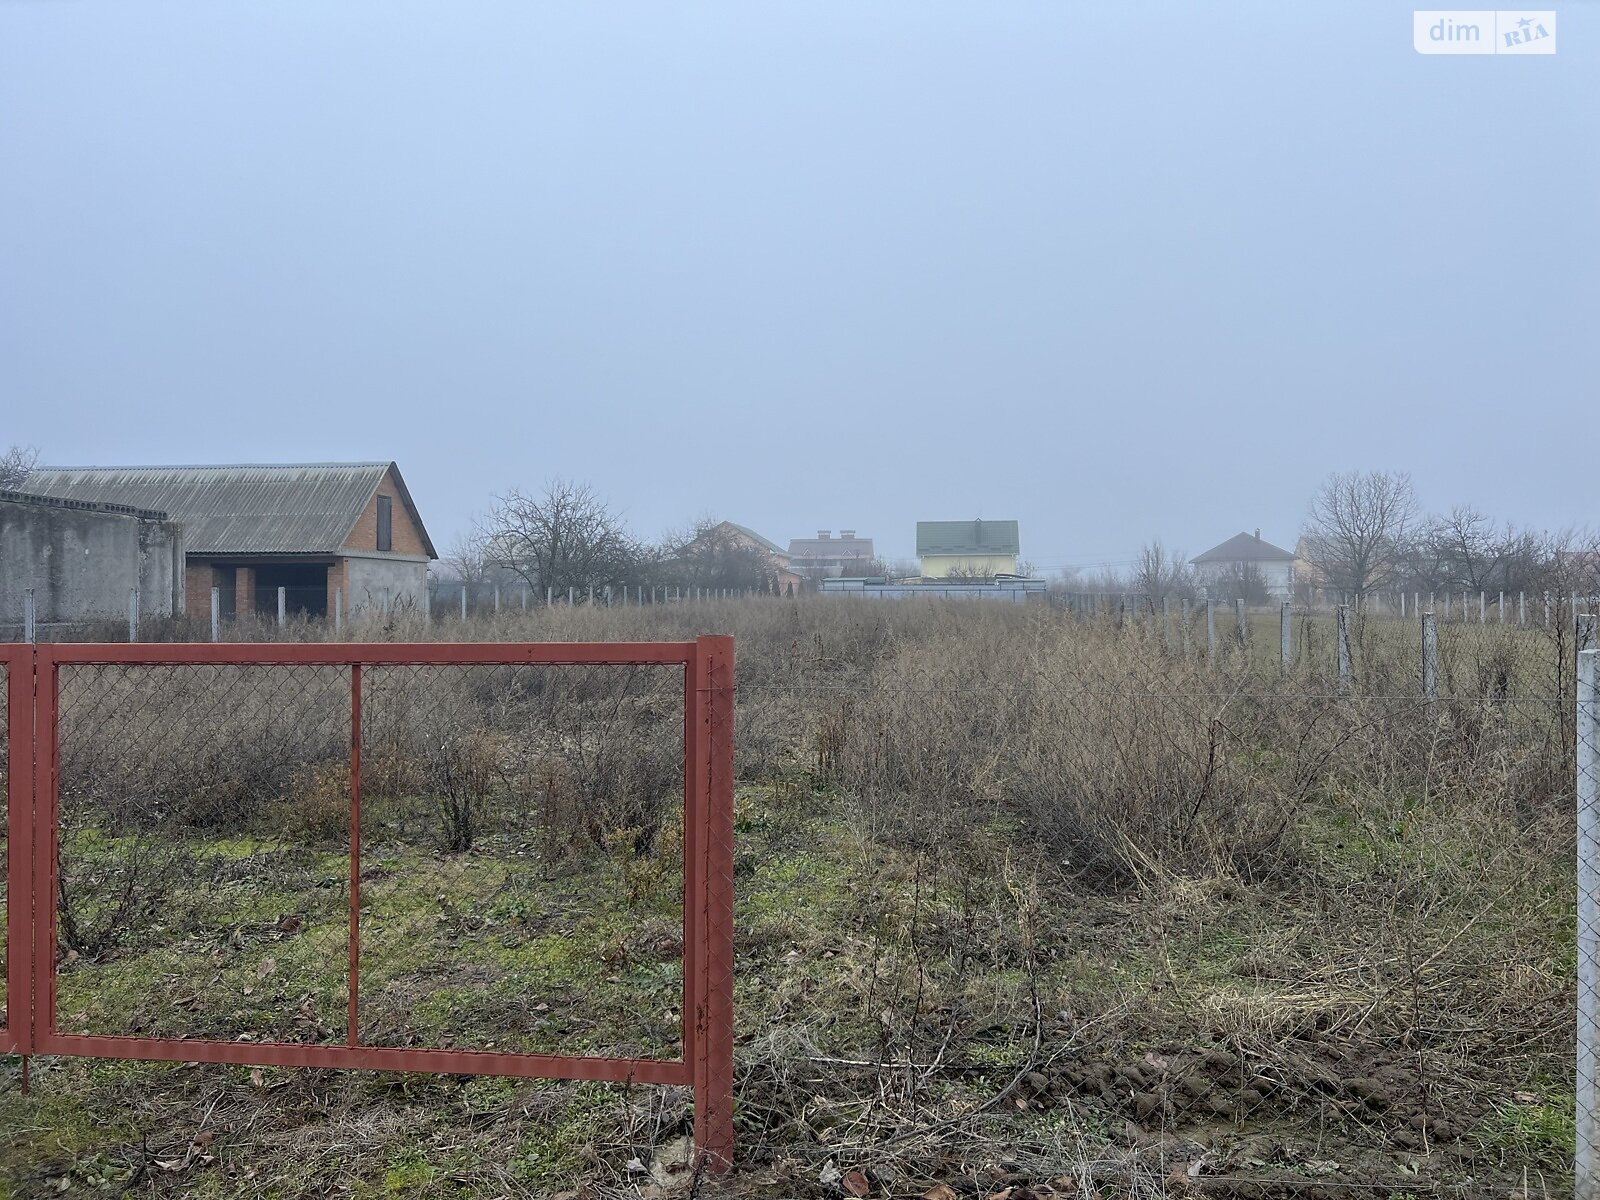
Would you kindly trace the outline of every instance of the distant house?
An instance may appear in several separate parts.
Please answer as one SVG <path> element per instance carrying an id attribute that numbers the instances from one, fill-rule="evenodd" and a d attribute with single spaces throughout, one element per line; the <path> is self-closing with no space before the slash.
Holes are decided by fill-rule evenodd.
<path id="1" fill-rule="evenodd" d="M 733 564 L 719 563 L 719 558 L 728 550 L 753 551 L 766 560 L 767 572 L 777 591 L 790 593 L 798 591 L 804 582 L 803 577 L 792 568 L 790 554 L 782 547 L 745 526 L 729 521 L 722 521 L 704 530 L 677 552 L 677 562 L 681 567 L 689 567 L 691 572 L 713 576 L 725 575 Z"/>
<path id="2" fill-rule="evenodd" d="M 1263 540 L 1258 528 L 1253 534 L 1241 532 L 1191 560 L 1191 564 L 1204 583 L 1211 585 L 1244 578 L 1251 571 L 1258 572 L 1268 594 L 1280 599 L 1289 597 L 1293 589 L 1295 554 Z"/>
<path id="3" fill-rule="evenodd" d="M 1018 522 L 1014 520 L 980 520 L 965 521 L 921 521 L 916 525 L 917 551 L 923 578 L 943 579 L 949 576 L 988 577 L 1016 574 L 1020 548 Z"/>
<path id="4" fill-rule="evenodd" d="M 830 530 L 819 530 L 815 538 L 791 540 L 787 551 L 793 571 L 815 580 L 832 577 L 861 575 L 874 557 L 873 539 L 857 537 L 854 530 L 841 530 L 836 538 Z"/>
<path id="5" fill-rule="evenodd" d="M 395 462 L 211 466 L 40 468 L 26 477 L 24 490 L 38 495 L 160 511 L 181 525 L 185 564 L 185 608 L 191 617 L 209 615 L 211 587 L 218 587 L 224 615 L 276 612 L 278 588 L 284 588 L 289 611 L 320 616 L 330 612 L 337 592 L 346 610 L 423 602 L 428 564 L 437 555 Z"/>

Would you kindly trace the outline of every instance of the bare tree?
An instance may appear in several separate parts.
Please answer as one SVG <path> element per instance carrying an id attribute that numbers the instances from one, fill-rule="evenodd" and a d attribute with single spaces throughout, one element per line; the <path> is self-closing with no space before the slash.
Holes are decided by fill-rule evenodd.
<path id="1" fill-rule="evenodd" d="M 40 453 L 35 447 L 12 444 L 0 455 L 0 489 L 9 490 L 19 489 L 23 482 L 38 464 Z"/>
<path id="2" fill-rule="evenodd" d="M 1213 599 L 1230 601 L 1243 598 L 1247 605 L 1255 606 L 1267 604 L 1271 598 L 1271 592 L 1267 578 L 1259 563 L 1252 561 L 1242 561 L 1228 564 L 1226 568 L 1209 576 L 1207 582 L 1207 595 Z"/>
<path id="3" fill-rule="evenodd" d="M 778 590 L 779 566 L 769 552 L 741 537 L 727 522 L 703 517 L 687 533 L 667 536 L 659 554 L 659 573 L 677 585 L 768 592 Z"/>
<path id="4" fill-rule="evenodd" d="M 642 557 L 640 546 L 609 506 L 588 485 L 555 478 L 538 495 L 512 490 L 496 498 L 495 506 L 480 528 L 489 562 L 510 571 L 536 589 L 552 588 L 558 591 L 626 583 L 637 570 Z"/>
<path id="5" fill-rule="evenodd" d="M 1133 590 L 1156 601 L 1166 596 L 1193 596 L 1197 591 L 1195 574 L 1181 551 L 1168 552 L 1160 540 L 1156 539 L 1141 548 L 1137 562 L 1133 569 L 1130 581 Z"/>
<path id="6" fill-rule="evenodd" d="M 1306 555 L 1326 586 L 1361 596 L 1394 583 L 1402 574 L 1409 542 L 1418 518 L 1418 507 L 1410 476 L 1403 472 L 1368 471 L 1330 474 L 1312 502 L 1303 531 Z"/>

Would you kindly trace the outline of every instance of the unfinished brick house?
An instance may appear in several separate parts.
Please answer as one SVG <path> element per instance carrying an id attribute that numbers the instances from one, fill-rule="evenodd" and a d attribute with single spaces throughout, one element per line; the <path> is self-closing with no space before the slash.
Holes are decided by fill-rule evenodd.
<path id="1" fill-rule="evenodd" d="M 321 617 L 331 612 L 337 595 L 345 611 L 423 603 L 428 564 L 437 555 L 395 462 L 342 463 L 213 466 L 41 468 L 28 475 L 24 487 L 31 494 L 159 510 L 181 525 L 185 555 L 184 608 L 191 617 L 209 615 L 211 587 L 217 587 L 224 615 L 276 613 L 280 586 L 289 612 Z"/>

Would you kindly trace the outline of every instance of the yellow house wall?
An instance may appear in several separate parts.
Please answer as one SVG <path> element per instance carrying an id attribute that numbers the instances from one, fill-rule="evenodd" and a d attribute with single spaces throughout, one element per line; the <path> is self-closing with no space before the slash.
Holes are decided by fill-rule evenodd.
<path id="1" fill-rule="evenodd" d="M 953 571 L 964 571 L 969 574 L 984 575 L 1015 574 L 1017 566 L 1016 556 L 996 554 L 971 556 L 943 555 L 926 555 L 921 558 L 922 574 L 924 578 L 945 578 Z"/>

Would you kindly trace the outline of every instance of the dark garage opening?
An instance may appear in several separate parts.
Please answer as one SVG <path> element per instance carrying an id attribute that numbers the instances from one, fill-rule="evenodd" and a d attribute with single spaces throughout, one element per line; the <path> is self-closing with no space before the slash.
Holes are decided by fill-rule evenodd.
<path id="1" fill-rule="evenodd" d="M 297 564 L 261 565 L 255 568 L 255 611 L 261 615 L 275 616 L 277 612 L 277 594 L 280 587 L 285 589 L 286 614 L 318 617 L 327 616 L 327 566 L 323 564 Z"/>

